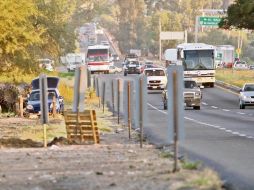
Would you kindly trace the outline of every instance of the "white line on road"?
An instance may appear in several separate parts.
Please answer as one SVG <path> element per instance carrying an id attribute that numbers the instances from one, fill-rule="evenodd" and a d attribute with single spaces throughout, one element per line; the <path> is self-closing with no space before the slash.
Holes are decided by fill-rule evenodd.
<path id="1" fill-rule="evenodd" d="M 202 105 L 209 105 L 207 103 L 203 102 L 202 101 Z"/>
<path id="2" fill-rule="evenodd" d="M 254 139 L 254 137 L 252 136 L 248 136 L 245 134 L 240 133 L 235 131 L 229 130 L 225 128 L 220 126 L 214 125 L 207 123 L 196 120 L 188 117 L 184 117 L 184 119 L 191 121 L 198 124 L 202 125 L 206 127 L 211 127 L 217 129 L 222 130 L 226 132 L 237 136 L 244 137 L 250 139 Z M 167 112 L 165 111 L 163 111 L 152 105 L 153 104 L 148 103 L 147 105 L 148 105 L 158 111 L 166 115 L 167 115 Z"/>
<path id="3" fill-rule="evenodd" d="M 217 109 L 219 108 L 215 106 L 211 106 L 212 108 Z"/>
<path id="4" fill-rule="evenodd" d="M 231 111 L 227 109 L 222 109 L 223 111 L 227 112 Z"/>
<path id="5" fill-rule="evenodd" d="M 242 112 L 237 112 L 237 114 L 243 115 L 247 114 Z"/>

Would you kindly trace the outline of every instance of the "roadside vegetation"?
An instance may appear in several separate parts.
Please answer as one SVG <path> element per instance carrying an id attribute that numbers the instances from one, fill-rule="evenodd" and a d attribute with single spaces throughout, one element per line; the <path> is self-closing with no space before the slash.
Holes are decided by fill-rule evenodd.
<path id="1" fill-rule="evenodd" d="M 216 72 L 216 80 L 219 80 L 229 84 L 234 85 L 240 87 L 241 87 L 246 83 L 253 83 L 254 81 L 254 71 L 252 70 L 243 70 L 225 69 L 217 69 Z"/>

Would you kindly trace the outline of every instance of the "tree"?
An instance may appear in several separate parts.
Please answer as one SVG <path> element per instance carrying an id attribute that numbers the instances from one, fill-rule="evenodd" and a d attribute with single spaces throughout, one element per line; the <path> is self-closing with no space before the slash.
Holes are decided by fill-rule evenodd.
<path id="1" fill-rule="evenodd" d="M 17 58 L 30 59 L 32 55 L 28 48 L 34 45 L 41 45 L 43 42 L 41 36 L 45 32 L 45 28 L 38 26 L 33 25 L 34 18 L 39 17 L 39 11 L 35 5 L 33 0 L 2 0 L 0 3 L 0 48 L 0 71 L 3 70 L 9 69 L 13 64 Z"/>
<path id="2" fill-rule="evenodd" d="M 254 1 L 252 0 L 236 0 L 234 4 L 231 4 L 228 8 L 228 15 L 222 19 L 222 20 L 219 25 L 220 27 L 225 29 L 236 28 L 242 29 L 243 28 L 253 30 L 254 28 Z"/>

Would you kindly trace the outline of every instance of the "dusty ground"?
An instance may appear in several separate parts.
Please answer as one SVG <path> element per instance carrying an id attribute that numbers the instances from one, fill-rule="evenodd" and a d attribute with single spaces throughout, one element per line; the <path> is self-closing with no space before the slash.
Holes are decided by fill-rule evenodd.
<path id="1" fill-rule="evenodd" d="M 34 139 L 29 140 L 30 144 L 24 143 L 25 140 L 17 141 L 33 133 L 23 134 L 22 130 L 28 125 L 34 127 L 26 128 L 31 130 L 35 128 L 40 131 L 41 129 L 36 120 L 9 118 L 0 119 L 0 125 L 1 133 L 9 132 L 1 136 L 0 161 L 0 189 L 9 190 L 25 190 L 29 189 L 36 190 L 67 190 L 71 189 L 80 190 L 89 190 L 108 189 L 119 190 L 123 189 L 136 190 L 153 190 L 180 189 L 178 190 L 205 189 L 210 190 L 221 189 L 221 182 L 215 173 L 208 169 L 189 170 L 182 168 L 178 174 L 172 173 L 172 160 L 169 153 L 161 150 L 159 150 L 145 142 L 144 148 L 140 149 L 138 141 L 138 134 L 132 130 L 132 139 L 128 140 L 128 130 L 124 127 L 115 123 L 116 119 L 108 112 L 102 114 L 101 110 L 97 110 L 98 122 L 105 126 L 101 128 L 101 144 L 97 145 L 63 145 L 63 143 L 57 144 L 47 148 L 5 148 L 10 146 L 21 147 L 16 144 L 23 143 L 28 145 L 22 147 L 30 147 L 36 143 L 40 147 L 42 142 Z M 11 138 L 13 130 L 16 135 L 15 145 L 9 142 L 8 146 L 2 141 Z M 57 130 L 64 124 L 59 122 Z M 16 129 L 19 132 L 15 133 Z"/>

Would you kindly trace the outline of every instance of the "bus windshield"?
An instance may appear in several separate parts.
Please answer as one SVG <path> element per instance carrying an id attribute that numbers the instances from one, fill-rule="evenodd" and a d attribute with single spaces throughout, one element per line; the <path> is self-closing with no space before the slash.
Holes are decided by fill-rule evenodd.
<path id="1" fill-rule="evenodd" d="M 213 70 L 214 68 L 214 59 L 213 50 L 187 50 L 189 51 L 184 51 L 184 60 L 183 62 L 184 70 Z"/>
<path id="2" fill-rule="evenodd" d="M 109 50 L 107 49 L 88 49 L 87 56 L 87 61 L 93 62 L 102 61 L 108 61 L 109 59 Z"/>

